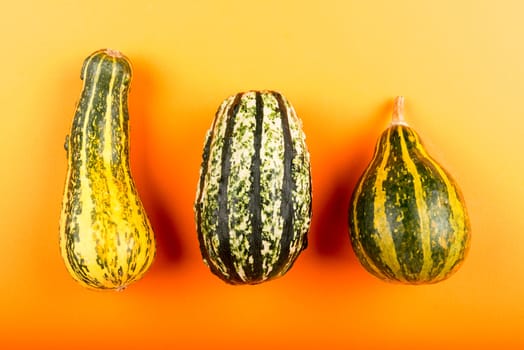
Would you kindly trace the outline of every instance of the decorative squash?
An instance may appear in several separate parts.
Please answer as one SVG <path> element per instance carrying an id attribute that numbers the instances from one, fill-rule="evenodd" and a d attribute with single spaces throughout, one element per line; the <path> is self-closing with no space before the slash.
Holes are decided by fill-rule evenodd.
<path id="1" fill-rule="evenodd" d="M 119 52 L 107 49 L 94 52 L 84 62 L 81 74 L 83 86 L 70 133 L 66 138 L 65 145 L 68 167 L 60 223 L 60 248 L 66 267 L 75 280 L 89 288 L 122 290 L 131 283 L 141 278 L 151 265 L 155 255 L 155 242 L 153 233 L 130 172 L 129 157 L 129 135 L 127 98 L 132 75 L 131 65 L 128 59 Z"/>
<path id="2" fill-rule="evenodd" d="M 351 243 L 360 262 L 370 273 L 383 280 L 413 284 L 434 283 L 444 280 L 455 272 L 464 260 L 470 244 L 470 226 L 463 198 L 457 185 L 446 171 L 428 154 L 416 132 L 408 126 L 403 117 L 403 98 L 399 96 L 396 100 L 392 124 L 379 138 L 372 160 L 360 179 L 352 196 L 349 212 L 349 222 Z"/>
<path id="3" fill-rule="evenodd" d="M 300 122 L 293 108 L 280 93 L 269 91 L 250 91 L 229 97 L 220 106 L 206 138 L 195 205 L 195 213 L 200 247 L 203 259 L 213 273 L 230 284 L 256 284 L 281 276 L 289 270 L 302 250 L 306 248 L 311 215 L 311 189 L 310 160 Z"/>

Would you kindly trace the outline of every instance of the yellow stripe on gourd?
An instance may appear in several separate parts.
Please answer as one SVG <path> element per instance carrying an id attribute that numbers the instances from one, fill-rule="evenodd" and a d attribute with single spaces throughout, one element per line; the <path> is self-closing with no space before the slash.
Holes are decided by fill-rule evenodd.
<path id="1" fill-rule="evenodd" d="M 454 238 L 454 242 L 449 248 L 445 266 L 441 270 L 439 274 L 435 278 L 436 281 L 444 278 L 451 272 L 452 265 L 456 263 L 460 258 L 460 256 L 464 251 L 462 243 L 468 233 L 468 228 L 466 227 L 468 219 L 462 200 L 458 197 L 457 192 L 458 191 L 447 173 L 427 152 L 417 137 L 416 146 L 417 144 L 417 149 L 433 166 L 439 174 L 447 189 L 447 196 L 451 210 L 450 224 L 453 231 Z M 449 238 L 446 242 L 450 242 Z"/>
<path id="2" fill-rule="evenodd" d="M 113 56 L 112 61 L 112 69 L 111 76 L 108 88 L 108 92 L 106 96 L 106 112 L 104 117 L 105 123 L 103 140 L 104 138 L 103 151 L 103 159 L 106 164 L 110 164 L 112 157 L 112 114 L 112 108 L 111 108 L 113 96 L 112 92 L 114 87 L 116 72 L 116 68 L 115 59 Z M 106 174 L 106 178 L 111 178 L 111 168 L 106 166 Z M 107 174 L 108 170 L 110 174 Z"/>
<path id="3" fill-rule="evenodd" d="M 110 191 L 109 184 L 103 179 L 111 179 L 111 174 L 106 172 L 111 171 L 110 166 L 103 166 L 98 162 L 95 163 L 97 167 L 88 167 L 87 160 L 87 156 L 89 147 L 87 138 L 91 112 L 94 108 L 93 104 L 97 89 L 96 87 L 104 64 L 104 57 L 99 62 L 96 72 L 91 92 L 91 96 L 84 116 L 83 135 L 84 135 L 81 156 L 84 157 L 80 171 L 81 185 L 83 189 L 82 194 L 82 203 L 83 209 L 90 208 L 86 213 L 91 213 L 93 209 L 97 212 L 94 223 L 91 215 L 79 215 L 80 223 L 80 227 L 91 227 L 92 239 L 98 244 L 89 244 L 82 249 L 82 254 L 86 259 L 91 276 L 102 276 L 106 270 L 97 263 L 97 257 L 105 262 L 109 267 L 113 263 L 109 257 L 110 248 L 114 250 L 113 241 L 107 237 L 108 230 L 115 230 L 109 226 L 114 226 L 113 215 L 111 211 L 111 218 L 107 217 L 105 211 L 101 211 L 94 206 L 105 205 L 107 203 L 94 203 L 92 198 L 96 197 L 100 201 L 100 195 L 104 193 L 109 195 Z M 106 124 L 111 121 L 111 110 L 106 108 L 104 132 L 104 141 L 102 155 L 104 163 L 107 155 L 107 133 L 111 131 L 111 126 Z M 110 86 L 114 85 L 114 70 L 110 79 Z M 109 92 L 106 97 L 106 104 L 112 99 Z M 108 205 L 114 205 L 110 198 L 105 198 L 109 201 Z"/>
<path id="4" fill-rule="evenodd" d="M 357 213 L 360 210 L 357 205 L 358 199 L 362 194 L 362 189 L 365 182 L 372 167 L 370 165 L 374 164 L 379 154 L 380 145 L 377 145 L 374 154 L 369 166 L 365 170 L 355 191 L 355 203 L 353 207 L 352 217 L 354 230 L 353 235 L 353 244 L 356 245 L 356 250 L 362 255 L 368 266 L 377 276 L 383 279 L 389 279 L 375 264 L 372 258 L 370 258 L 362 245 L 360 226 Z M 382 160 L 381 168 L 387 159 L 389 152 L 389 143 L 386 141 L 386 151 Z M 377 212 L 374 206 L 373 216 L 375 220 Z M 375 237 L 378 246 L 382 251 L 382 246 Z M 390 128 L 388 130 L 386 139 L 389 139 Z M 373 188 L 377 189 L 376 182 Z M 375 192 L 375 196 L 379 195 Z M 377 178 L 378 180 L 378 173 Z"/>
<path id="5" fill-rule="evenodd" d="M 433 266 L 431 255 L 431 237 L 429 211 L 428 210 L 425 195 L 424 187 L 417 169 L 416 165 L 410 157 L 405 138 L 402 129 L 406 127 L 399 126 L 400 130 L 399 130 L 401 149 L 401 155 L 404 163 L 409 174 L 411 174 L 413 181 L 415 200 L 420 227 L 419 236 L 422 245 L 423 263 L 418 279 L 421 280 L 427 280 L 429 276 L 430 271 Z M 414 133 L 408 130 L 410 137 Z"/>
<path id="6" fill-rule="evenodd" d="M 351 218 L 353 224 L 352 226 L 354 231 L 350 233 L 353 238 L 352 243 L 356 252 L 362 254 L 365 260 L 373 270 L 377 274 L 382 278 L 386 278 L 374 264 L 364 250 L 361 243 L 360 235 L 359 222 L 357 214 L 357 207 L 358 199 L 362 192 L 362 188 L 364 181 L 367 177 L 370 167 L 368 166 L 365 171 L 362 177 L 355 190 L 354 195 L 354 200 L 355 202 L 352 207 Z M 377 153 L 375 152 L 374 156 L 371 161 L 372 164 L 376 157 Z"/>
<path id="7" fill-rule="evenodd" d="M 90 118 L 89 117 L 93 109 L 93 104 L 96 93 L 96 86 L 99 80 L 102 68 L 102 61 L 100 61 L 96 67 L 95 73 L 93 78 L 92 87 L 86 108 L 82 129 L 82 139 L 81 152 L 79 152 L 80 160 L 79 176 L 80 182 L 80 186 L 82 189 L 79 200 L 82 212 L 89 213 L 93 212 L 94 204 L 92 201 L 92 189 L 88 179 L 87 152 L 87 137 Z M 87 263 L 89 261 L 96 261 L 97 256 L 96 251 L 84 248 L 90 248 L 86 245 L 84 239 L 76 244 L 75 254 L 81 255 L 85 259 L 87 267 L 89 270 L 89 275 L 94 275 L 94 270 L 98 267 Z M 80 228 L 93 226 L 91 215 L 77 215 L 77 224 Z M 84 79 L 84 87 L 88 84 L 87 80 L 88 78 L 87 71 L 91 63 L 92 58 L 85 64 Z M 72 271 L 72 275 L 76 277 L 76 272 Z M 68 167 L 72 167 L 71 159 Z M 88 283 L 84 281 L 78 281 L 84 284 Z M 70 264 L 67 264 L 69 269 L 71 269 Z"/>
<path id="8" fill-rule="evenodd" d="M 387 165 L 391 150 L 391 144 L 390 140 L 392 128 L 387 129 L 387 136 L 384 138 L 385 142 L 385 146 L 382 160 L 376 172 L 376 178 L 374 187 L 375 191 L 374 210 L 374 224 L 377 234 L 374 238 L 378 247 L 380 247 L 381 253 L 381 260 L 391 269 L 394 276 L 402 275 L 400 274 L 401 269 L 396 252 L 396 251 L 390 225 L 387 219 L 386 206 L 387 194 L 383 186 L 384 181 L 386 181 L 388 172 Z"/>
<path id="9" fill-rule="evenodd" d="M 128 142 L 127 138 L 127 134 L 124 129 L 125 125 L 124 114 L 124 102 L 126 90 L 120 87 L 119 92 L 119 107 L 118 111 L 119 115 L 118 119 L 120 123 L 118 127 L 122 132 L 120 133 L 121 137 L 120 143 L 126 146 Z M 136 202 L 131 200 L 132 201 L 127 201 L 125 208 L 120 208 L 119 213 L 121 215 L 132 217 L 141 218 L 141 215 L 146 215 L 141 212 L 141 208 L 137 206 Z M 122 171 L 126 172 L 127 171 L 125 167 L 129 165 L 128 152 L 120 152 Z M 125 182 L 124 184 L 126 193 L 132 193 L 129 191 L 133 191 L 134 185 L 130 176 L 124 176 Z M 124 270 L 128 276 L 134 272 L 130 270 L 130 265 L 127 261 L 121 263 L 127 268 Z M 148 221 L 146 221 L 147 229 L 152 233 L 152 229 Z M 141 250 L 141 255 L 145 255 L 146 253 L 144 249 Z M 141 257 L 137 257 L 140 262 L 145 260 Z M 124 83 L 125 74 L 122 78 L 123 79 L 122 84 Z M 121 256 L 125 256 L 125 252 L 123 252 Z M 124 245 L 122 249 L 126 248 Z M 134 234 L 133 232 L 128 234 Z"/>
<path id="10" fill-rule="evenodd" d="M 111 57 L 111 76 L 106 96 L 106 113 L 104 117 L 105 123 L 103 141 L 104 139 L 103 150 L 103 161 L 104 181 L 100 184 L 107 186 L 107 190 L 108 201 L 111 208 L 111 217 L 105 217 L 106 221 L 103 228 L 100 232 L 104 243 L 103 250 L 97 254 L 105 257 L 109 266 L 117 266 L 119 258 L 118 243 L 120 234 L 126 232 L 125 217 L 122 216 L 122 209 L 120 201 L 116 196 L 120 191 L 116 182 L 117 178 L 112 173 L 112 148 L 113 144 L 112 135 L 112 110 L 113 90 L 115 82 L 116 72 L 117 67 L 115 57 Z M 107 236 L 113 233 L 116 237 L 111 239 Z M 127 262 L 123 261 L 120 266 L 124 266 Z M 122 119 L 121 113 L 118 119 Z M 126 191 L 131 189 L 127 186 Z"/>
<path id="11" fill-rule="evenodd" d="M 372 166 L 368 166 L 365 170 L 357 187 L 355 190 L 354 201 L 355 201 L 351 215 L 352 215 L 353 227 L 354 232 L 352 232 L 353 240 L 354 247 L 356 251 L 363 255 L 364 259 L 377 276 L 384 279 L 388 279 L 381 271 L 380 269 L 376 267 L 373 261 L 367 254 L 364 249 L 362 245 L 362 241 L 360 237 L 360 225 L 357 214 L 358 208 L 358 199 L 362 193 L 362 188 L 364 183 Z M 374 154 L 370 164 L 374 163 L 378 155 L 378 146 Z"/>

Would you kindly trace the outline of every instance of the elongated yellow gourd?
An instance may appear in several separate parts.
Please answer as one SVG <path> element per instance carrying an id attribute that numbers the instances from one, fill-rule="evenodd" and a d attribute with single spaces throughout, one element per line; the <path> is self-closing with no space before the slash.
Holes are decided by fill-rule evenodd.
<path id="1" fill-rule="evenodd" d="M 59 242 L 63 259 L 69 272 L 79 283 L 89 288 L 122 290 L 131 283 L 141 278 L 151 265 L 155 255 L 155 242 L 152 229 L 132 179 L 129 162 L 129 131 L 127 98 L 132 75 L 131 65 L 128 59 L 119 52 L 107 49 L 94 52 L 84 62 L 81 73 L 83 87 L 70 132 L 65 141 L 68 167 L 62 205 Z"/>

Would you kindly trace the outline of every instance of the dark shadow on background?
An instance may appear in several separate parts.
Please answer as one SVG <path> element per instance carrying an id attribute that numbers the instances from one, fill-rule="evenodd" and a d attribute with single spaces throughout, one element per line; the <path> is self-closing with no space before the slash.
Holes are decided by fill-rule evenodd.
<path id="1" fill-rule="evenodd" d="M 165 265 L 178 264 L 182 263 L 185 259 L 185 251 L 181 237 L 181 232 L 176 224 L 174 216 L 169 209 L 160 193 L 150 187 L 147 203 L 144 204 L 148 213 L 151 224 L 155 234 L 157 250 L 156 264 L 161 266 Z"/>
<path id="2" fill-rule="evenodd" d="M 155 139 L 150 127 L 152 118 L 164 118 L 160 116 L 154 116 L 154 111 L 152 107 L 155 102 L 157 87 L 160 82 L 154 80 L 162 75 L 156 72 L 154 63 L 138 57 L 129 57 L 133 65 L 133 79 L 129 99 L 131 138 L 131 150 L 132 166 L 136 183 L 144 206 L 152 225 L 156 240 L 157 253 L 154 268 L 161 268 L 167 265 L 180 264 L 185 260 L 186 250 L 175 216 L 164 197 L 161 189 L 154 179 L 152 165 L 148 158 L 151 143 Z"/>
<path id="3" fill-rule="evenodd" d="M 369 163 L 375 146 L 376 141 L 384 128 L 391 113 L 392 102 L 390 101 L 381 106 L 374 115 L 372 115 L 364 128 L 358 132 L 359 137 L 348 141 L 345 147 L 343 161 L 338 161 L 338 168 L 332 170 L 332 179 L 326 181 L 328 188 L 322 189 L 328 194 L 322 207 L 317 207 L 312 220 L 312 229 L 310 234 L 311 248 L 317 256 L 324 260 L 336 260 L 347 256 L 349 250 L 352 259 L 356 262 L 356 258 L 352 250 L 349 236 L 348 213 L 352 193 L 361 175 Z M 332 153 L 340 154 L 337 150 Z"/>

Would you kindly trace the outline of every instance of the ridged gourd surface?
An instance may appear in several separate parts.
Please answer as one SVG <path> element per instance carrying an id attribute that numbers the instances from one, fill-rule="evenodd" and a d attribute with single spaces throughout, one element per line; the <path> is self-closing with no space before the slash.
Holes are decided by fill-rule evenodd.
<path id="1" fill-rule="evenodd" d="M 120 290 L 142 277 L 153 261 L 155 254 L 155 242 L 152 229 L 136 189 L 129 167 L 129 121 L 127 99 L 132 73 L 130 61 L 118 52 L 110 50 L 98 50 L 85 59 L 81 74 L 83 85 L 70 133 L 65 142 L 68 166 L 60 224 L 60 244 L 62 256 L 70 274 L 84 286 L 97 289 L 113 289 Z"/>
<path id="2" fill-rule="evenodd" d="M 405 123 L 396 123 L 383 132 L 377 144 L 373 158 L 359 181 L 353 194 L 349 214 L 350 237 L 355 252 L 359 260 L 366 269 L 374 275 L 384 280 L 401 282 L 411 284 L 434 283 L 445 279 L 453 274 L 459 267 L 463 261 L 469 248 L 470 238 L 469 220 L 462 194 L 452 177 L 428 154 L 417 133 Z"/>
<path id="3" fill-rule="evenodd" d="M 311 215 L 311 181 L 309 157 L 301 124 L 293 108 L 281 94 L 271 91 L 250 91 L 229 97 L 219 107 L 211 128 L 207 133 L 195 208 L 195 213 L 201 252 L 204 260 L 214 274 L 230 284 L 251 284 L 260 283 L 285 274 L 291 267 L 301 251 L 306 248 Z"/>

